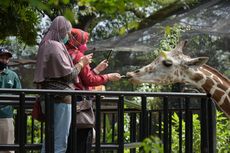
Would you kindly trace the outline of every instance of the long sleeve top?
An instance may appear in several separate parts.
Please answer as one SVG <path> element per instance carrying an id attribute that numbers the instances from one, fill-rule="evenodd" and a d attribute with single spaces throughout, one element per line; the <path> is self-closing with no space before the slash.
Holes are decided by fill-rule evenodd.
<path id="1" fill-rule="evenodd" d="M 101 75 L 96 74 L 91 68 L 90 65 L 85 65 L 81 70 L 81 71 L 78 76 L 79 78 L 79 82 L 74 84 L 77 90 L 92 90 L 94 85 L 95 86 L 106 84 L 104 83 L 108 82 L 108 76 L 107 74 Z M 80 58 L 84 56 L 84 54 L 76 49 L 69 49 L 68 51 L 70 55 L 72 58 L 74 64 L 77 64 L 75 63 L 79 62 Z"/>

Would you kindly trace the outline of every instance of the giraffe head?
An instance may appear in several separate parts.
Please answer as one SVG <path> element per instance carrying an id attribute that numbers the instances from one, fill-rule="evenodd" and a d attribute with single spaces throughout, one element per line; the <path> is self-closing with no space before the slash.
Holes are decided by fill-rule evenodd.
<path id="1" fill-rule="evenodd" d="M 149 83 L 162 84 L 168 84 L 180 82 L 191 82 L 191 80 L 197 79 L 194 77 L 202 77 L 202 75 L 197 75 L 196 72 L 197 69 L 207 62 L 208 58 L 206 57 L 190 58 L 190 57 L 183 54 L 183 49 L 186 43 L 186 41 L 181 41 L 176 47 L 176 48 L 170 51 L 166 52 L 165 52 L 155 59 L 152 63 L 132 72 L 129 72 L 125 75 L 133 82 L 140 83 L 145 82 Z"/>

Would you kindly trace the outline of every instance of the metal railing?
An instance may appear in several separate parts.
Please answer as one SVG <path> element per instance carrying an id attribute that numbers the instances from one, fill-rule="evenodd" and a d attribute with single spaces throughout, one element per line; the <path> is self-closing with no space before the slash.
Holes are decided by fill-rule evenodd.
<path id="1" fill-rule="evenodd" d="M 172 152 L 172 143 L 176 143 L 172 141 L 172 127 L 174 126 L 173 119 L 173 114 L 176 113 L 179 119 L 177 128 L 178 136 L 178 152 L 192 153 L 194 144 L 193 140 L 193 114 L 198 114 L 200 122 L 200 144 L 195 144 L 200 146 L 200 152 L 205 153 L 216 153 L 216 131 L 215 106 L 210 99 L 205 94 L 197 93 L 170 93 L 166 92 L 154 93 L 127 92 L 121 91 L 107 91 L 103 92 L 99 91 L 74 91 L 52 90 L 18 89 L 0 89 L 0 105 L 12 105 L 15 109 L 15 144 L 0 144 L 0 150 L 14 150 L 19 153 L 32 152 L 39 152 L 45 135 L 46 152 L 53 153 L 54 149 L 53 104 L 50 100 L 50 98 L 53 94 L 68 95 L 72 95 L 72 119 L 71 130 L 74 134 L 76 130 L 76 107 L 75 99 L 77 95 L 89 95 L 95 97 L 95 109 L 96 125 L 95 123 L 96 136 L 92 151 L 97 153 L 108 152 L 115 150 L 119 153 L 123 153 L 125 149 L 129 149 L 131 153 L 136 153 L 138 148 L 142 152 L 141 142 L 147 137 L 151 135 L 159 137 L 163 144 L 164 153 Z M 46 119 L 45 123 L 38 122 L 31 119 L 31 112 L 35 99 L 35 95 L 45 95 Z M 151 97 L 158 98 L 158 105 L 162 105 L 157 109 L 150 109 L 148 105 Z M 127 100 L 134 97 L 140 97 L 141 101 L 140 104 L 128 105 Z M 72 140 L 71 152 L 77 152 L 75 135 L 70 133 Z M 185 128 L 181 123 L 185 121 Z"/>

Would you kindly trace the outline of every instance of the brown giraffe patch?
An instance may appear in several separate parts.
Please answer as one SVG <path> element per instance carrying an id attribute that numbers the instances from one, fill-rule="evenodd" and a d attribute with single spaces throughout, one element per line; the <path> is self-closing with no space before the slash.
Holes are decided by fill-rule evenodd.
<path id="1" fill-rule="evenodd" d="M 224 103 L 221 105 L 220 106 L 221 109 L 227 114 L 228 114 L 229 117 L 230 115 L 230 103 L 225 97 Z"/>
<path id="2" fill-rule="evenodd" d="M 149 67 L 149 73 L 150 73 L 154 72 L 154 68 L 153 67 Z"/>
<path id="3" fill-rule="evenodd" d="M 222 84 L 217 84 L 217 87 L 224 90 L 225 91 L 227 91 L 229 87 L 226 86 Z"/>
<path id="4" fill-rule="evenodd" d="M 173 73 L 177 76 L 179 76 L 179 71 L 177 70 Z"/>
<path id="5" fill-rule="evenodd" d="M 217 89 L 218 90 L 214 90 L 216 91 L 214 92 L 212 97 L 218 102 L 220 102 L 221 98 L 225 93 L 226 92 L 221 91 Z"/>
<path id="6" fill-rule="evenodd" d="M 202 86 L 202 88 L 204 88 L 206 92 L 210 93 L 210 91 L 214 84 L 213 80 L 211 80 L 211 79 L 207 77 L 206 81 Z"/>

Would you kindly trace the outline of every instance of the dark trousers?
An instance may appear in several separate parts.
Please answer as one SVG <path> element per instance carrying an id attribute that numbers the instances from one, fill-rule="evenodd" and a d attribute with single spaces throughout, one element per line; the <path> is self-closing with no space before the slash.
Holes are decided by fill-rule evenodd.
<path id="1" fill-rule="evenodd" d="M 77 152 L 74 153 L 89 153 L 91 152 L 92 144 L 93 132 L 92 128 L 86 128 L 84 129 L 77 129 L 77 134 L 75 134 L 77 138 L 77 142 L 76 146 Z M 74 152 L 70 152 L 71 145 L 70 141 L 70 137 L 69 135 L 68 143 L 68 147 L 66 153 L 72 153 Z"/>

